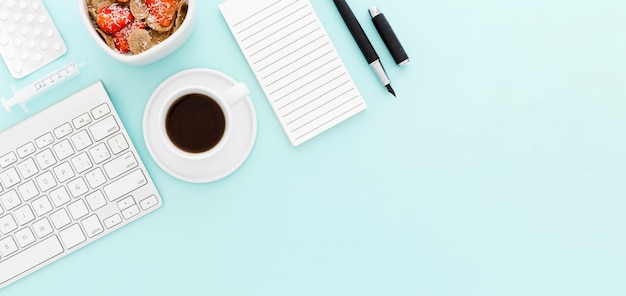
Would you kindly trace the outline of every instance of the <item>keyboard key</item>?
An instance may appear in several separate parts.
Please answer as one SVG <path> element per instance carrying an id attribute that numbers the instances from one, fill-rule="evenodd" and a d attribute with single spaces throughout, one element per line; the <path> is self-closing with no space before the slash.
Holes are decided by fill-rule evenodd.
<path id="1" fill-rule="evenodd" d="M 133 172 L 107 185 L 105 185 L 103 189 L 109 201 L 113 201 L 148 183 L 143 173 L 139 168 Z"/>
<path id="2" fill-rule="evenodd" d="M 103 166 L 107 175 L 111 180 L 134 168 L 138 166 L 138 163 L 131 151 L 128 152 L 105 164 Z"/>
<path id="3" fill-rule="evenodd" d="M 156 196 L 152 195 L 147 198 L 141 201 L 140 204 L 141 208 L 144 210 L 146 210 L 154 206 L 158 203 Z"/>
<path id="4" fill-rule="evenodd" d="M 74 152 L 74 151 L 70 144 L 69 140 L 66 139 L 62 141 L 53 146 L 53 149 L 56 155 L 59 160 L 63 160 L 68 157 L 75 153 Z"/>
<path id="5" fill-rule="evenodd" d="M 96 120 L 109 113 L 110 113 L 110 110 L 107 104 L 102 104 L 97 107 L 91 110 L 91 112 L 93 116 Z"/>
<path id="6" fill-rule="evenodd" d="M 71 249 L 80 243 L 86 240 L 86 238 L 78 224 L 75 224 L 60 232 L 59 231 L 59 236 L 67 249 Z"/>
<path id="7" fill-rule="evenodd" d="M 38 243 L 18 254 L 0 263 L 0 268 L 3 272 L 0 275 L 0 283 L 3 283 L 33 268 L 63 252 L 62 246 L 56 236 L 51 236 L 51 237 Z"/>
<path id="8" fill-rule="evenodd" d="M 50 215 L 50 219 L 52 220 L 52 224 L 54 225 L 56 229 L 59 229 L 67 225 L 71 222 L 70 218 L 67 212 L 64 208 L 61 209 L 55 212 Z"/>
<path id="9" fill-rule="evenodd" d="M 103 227 L 100 222 L 97 216 L 96 215 L 92 215 L 81 222 L 85 231 L 87 234 L 87 236 L 92 237 L 104 231 Z"/>
<path id="10" fill-rule="evenodd" d="M 49 212 L 53 210 L 52 206 L 50 202 L 46 196 L 43 196 L 33 201 L 32 205 L 35 212 L 38 217 L 40 217 Z"/>
<path id="11" fill-rule="evenodd" d="M 86 130 L 83 130 L 73 135 L 70 138 L 75 147 L 76 151 L 80 151 L 88 147 L 92 144 L 92 142 Z"/>
<path id="12" fill-rule="evenodd" d="M 37 168 L 33 159 L 30 158 L 18 164 L 17 167 L 23 179 L 26 179 L 34 175 L 39 172 L 38 168 Z"/>
<path id="13" fill-rule="evenodd" d="M 54 139 L 51 133 L 49 132 L 35 139 L 35 143 L 39 149 L 41 149 L 53 143 L 54 141 Z"/>
<path id="14" fill-rule="evenodd" d="M 104 174 L 100 168 L 99 167 L 89 172 L 85 175 L 85 176 L 90 187 L 95 189 L 96 188 L 101 185 L 105 183 L 107 179 L 104 175 Z"/>
<path id="15" fill-rule="evenodd" d="M 129 148 L 128 144 L 123 134 L 118 134 L 107 141 L 112 153 L 116 155 Z"/>
<path id="16" fill-rule="evenodd" d="M 16 219 L 18 224 L 23 227 L 26 223 L 33 221 L 35 217 L 29 205 L 27 204 L 17 209 L 14 213 Z"/>
<path id="17" fill-rule="evenodd" d="M 77 173 L 81 173 L 92 167 L 92 163 L 87 154 L 83 152 L 71 160 Z"/>
<path id="18" fill-rule="evenodd" d="M 74 172 L 72 168 L 68 162 L 65 162 L 60 165 L 54 168 L 53 171 L 58 181 L 62 183 L 70 179 L 75 176 Z"/>
<path id="19" fill-rule="evenodd" d="M 16 244 L 12 237 L 9 236 L 1 240 L 0 241 L 0 255 L 4 256 L 8 256 L 14 252 L 18 249 Z"/>
<path id="20" fill-rule="evenodd" d="M 78 197 L 88 192 L 88 188 L 83 178 L 81 177 L 80 177 L 68 183 L 68 187 L 71 194 L 74 198 Z"/>
<path id="21" fill-rule="evenodd" d="M 0 234 L 1 232 L 4 236 L 5 235 L 16 229 L 17 229 L 17 225 L 12 215 L 11 216 L 10 214 L 0 218 Z"/>
<path id="22" fill-rule="evenodd" d="M 59 207 L 70 201 L 70 197 L 65 187 L 60 187 L 50 192 L 50 197 L 55 207 Z"/>
<path id="23" fill-rule="evenodd" d="M 105 225 L 106 228 L 110 228 L 122 222 L 121 216 L 119 214 L 115 214 L 107 218 L 103 221 Z"/>
<path id="24" fill-rule="evenodd" d="M 128 219 L 138 214 L 139 213 L 139 209 L 137 205 L 134 205 L 122 211 L 122 214 L 125 219 Z"/>
<path id="25" fill-rule="evenodd" d="M 0 160 L 0 168 L 5 168 L 14 163 L 17 162 L 17 158 L 14 152 L 9 152 L 1 157 Z"/>
<path id="26" fill-rule="evenodd" d="M 40 193 L 37 189 L 33 180 L 30 180 L 17 187 L 17 188 L 20 195 L 24 201 L 27 201 L 36 196 Z"/>
<path id="27" fill-rule="evenodd" d="M 88 210 L 83 200 L 81 199 L 80 199 L 75 202 L 69 205 L 67 209 L 69 210 L 70 214 L 74 220 L 80 219 L 81 218 L 88 214 Z"/>
<path id="28" fill-rule="evenodd" d="M 68 135 L 72 132 L 72 128 L 69 123 L 66 123 L 54 129 L 53 131 L 57 139 L 58 138 L 59 139 L 64 137 Z"/>
<path id="29" fill-rule="evenodd" d="M 32 243 L 36 241 L 34 235 L 29 227 L 27 227 L 15 233 L 15 237 L 18 243 L 22 248 L 27 246 Z"/>
<path id="30" fill-rule="evenodd" d="M 110 158 L 110 155 L 104 143 L 102 143 L 89 150 L 91 156 L 95 163 L 98 164 Z"/>
<path id="31" fill-rule="evenodd" d="M 40 239 L 53 232 L 53 229 L 48 219 L 44 218 L 34 223 L 33 224 L 32 226 L 38 238 Z"/>
<path id="32" fill-rule="evenodd" d="M 13 167 L 5 171 L 0 173 L 0 180 L 4 185 L 5 188 L 10 188 L 20 182 L 21 180 L 18 174 L 16 169 Z"/>
<path id="33" fill-rule="evenodd" d="M 89 115 L 87 113 L 83 113 L 83 114 L 79 116 L 72 120 L 73 126 L 74 124 L 75 129 L 79 129 L 84 126 L 90 123 L 91 123 L 91 119 Z"/>
<path id="34" fill-rule="evenodd" d="M 39 167 L 43 170 L 44 170 L 53 165 L 56 164 L 56 160 L 53 155 L 51 149 L 47 149 L 35 155 L 35 160 L 36 160 Z"/>
<path id="35" fill-rule="evenodd" d="M 122 210 L 126 209 L 135 204 L 135 202 L 132 196 L 129 196 L 121 200 L 117 203 L 119 209 Z"/>
<path id="36" fill-rule="evenodd" d="M 23 158 L 35 152 L 35 147 L 32 142 L 29 142 L 25 144 L 17 149 L 18 155 L 21 158 Z"/>
<path id="37" fill-rule="evenodd" d="M 101 191 L 99 190 L 85 196 L 85 199 L 87 202 L 92 211 L 94 211 L 106 205 L 106 201 Z"/>
<path id="38" fill-rule="evenodd" d="M 99 141 L 118 131 L 119 131 L 119 127 L 116 121 L 113 116 L 110 116 L 91 126 L 90 125 L 89 129 L 95 141 Z"/>
<path id="39" fill-rule="evenodd" d="M 35 181 L 36 179 L 38 185 L 42 192 L 45 192 L 51 189 L 57 185 L 52 173 L 53 172 L 47 171 L 46 172 L 42 174 L 35 178 Z"/>
<path id="40" fill-rule="evenodd" d="M 2 195 L 0 195 L 0 202 L 4 208 L 8 211 L 9 211 L 21 204 L 21 200 L 15 190 L 12 190 L 7 192 Z"/>

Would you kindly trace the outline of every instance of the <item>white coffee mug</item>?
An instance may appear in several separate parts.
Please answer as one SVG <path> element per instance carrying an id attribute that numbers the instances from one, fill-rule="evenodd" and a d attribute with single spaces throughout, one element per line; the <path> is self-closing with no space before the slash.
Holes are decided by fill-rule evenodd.
<path id="1" fill-rule="evenodd" d="M 159 111 L 159 133 L 168 150 L 182 158 L 194 160 L 195 159 L 201 159 L 209 157 L 219 152 L 230 137 L 233 121 L 233 112 L 230 110 L 249 95 L 249 89 L 242 83 L 238 83 L 225 92 L 219 93 L 207 87 L 199 85 L 192 85 L 184 87 L 172 93 L 163 103 Z M 224 117 L 225 125 L 224 131 L 221 138 L 213 147 L 205 151 L 196 153 L 186 151 L 176 146 L 168 134 L 166 126 L 168 113 L 172 107 L 179 99 L 191 94 L 199 94 L 205 96 L 207 100 L 213 100 L 220 107 Z"/>

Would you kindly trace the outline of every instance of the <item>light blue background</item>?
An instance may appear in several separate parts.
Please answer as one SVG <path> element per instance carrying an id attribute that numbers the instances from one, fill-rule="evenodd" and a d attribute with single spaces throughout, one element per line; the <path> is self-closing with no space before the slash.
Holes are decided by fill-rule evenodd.
<path id="1" fill-rule="evenodd" d="M 112 60 L 96 47 L 79 20 L 75 1 L 45 1 L 70 50 L 61 60 L 22 80 L 12 79 L 4 66 L 0 66 L 0 97 L 10 96 L 9 83 L 20 87 L 70 61 L 87 63 L 81 75 L 29 105 L 37 111 L 101 78 L 164 199 L 163 208 L 0 291 L 4 295 L 626 295 L 626 1 L 621 0 L 435 1 L 348 1 L 384 62 L 399 99 L 389 96 L 369 69 L 330 0 L 313 0 L 313 5 L 367 103 L 369 109 L 295 149 L 289 143 L 217 7 L 219 1 L 198 0 L 197 23 L 189 42 L 166 59 L 145 67 L 128 66 Z M 141 122 L 146 101 L 159 83 L 174 73 L 199 66 L 223 71 L 249 86 L 258 117 L 258 135 L 254 149 L 242 167 L 227 178 L 213 183 L 194 185 L 170 177 L 153 162 L 143 142 Z M 412 60 L 405 68 L 396 67 L 369 19 L 366 9 L 375 4 L 387 15 Z M 0 110 L 0 130 L 25 117 L 18 109 L 10 115 Z"/>

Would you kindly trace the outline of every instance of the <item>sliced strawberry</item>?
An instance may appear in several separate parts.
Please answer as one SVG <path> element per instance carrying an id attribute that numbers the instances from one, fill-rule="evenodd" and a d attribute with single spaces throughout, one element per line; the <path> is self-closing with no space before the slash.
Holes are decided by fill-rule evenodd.
<path id="1" fill-rule="evenodd" d="M 103 7 L 98 13 L 97 18 L 97 23 L 100 28 L 107 33 L 112 34 L 118 32 L 123 28 L 129 24 L 133 22 L 134 18 L 129 8 L 121 6 L 115 3 L 111 5 Z"/>
<path id="2" fill-rule="evenodd" d="M 146 0 L 145 2 L 150 14 L 154 16 L 156 20 L 161 26 L 166 27 L 170 26 L 174 18 L 180 0 Z"/>
<path id="3" fill-rule="evenodd" d="M 113 34 L 113 37 L 116 49 L 122 53 L 129 53 L 130 47 L 128 41 L 128 37 L 131 32 L 135 29 L 145 29 L 146 25 L 145 22 L 140 21 L 136 21 L 131 24 L 125 27 L 119 31 Z"/>

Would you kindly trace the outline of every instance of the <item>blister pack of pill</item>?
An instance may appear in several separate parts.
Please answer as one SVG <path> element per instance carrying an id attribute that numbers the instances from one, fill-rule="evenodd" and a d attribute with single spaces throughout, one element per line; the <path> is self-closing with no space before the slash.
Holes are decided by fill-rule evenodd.
<path id="1" fill-rule="evenodd" d="M 61 36 L 49 14 L 42 0 L 0 0 L 0 53 L 9 71 L 14 78 L 22 78 L 29 74 L 34 72 L 63 55 L 68 50 Z"/>

